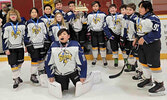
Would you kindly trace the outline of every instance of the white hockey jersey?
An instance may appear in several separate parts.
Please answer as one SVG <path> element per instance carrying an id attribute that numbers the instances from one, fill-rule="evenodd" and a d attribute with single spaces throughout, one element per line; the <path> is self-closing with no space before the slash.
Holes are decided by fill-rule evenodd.
<path id="1" fill-rule="evenodd" d="M 21 22 L 20 23 L 18 22 L 15 24 L 12 23 L 14 22 L 9 22 L 5 24 L 2 29 L 3 29 L 2 32 L 3 46 L 3 50 L 14 49 L 19 48 L 23 48 L 24 37 L 25 33 L 25 24 Z"/>
<path id="2" fill-rule="evenodd" d="M 26 26 L 27 24 L 27 31 L 25 37 L 25 43 L 26 45 L 32 43 L 34 48 L 36 49 L 37 48 L 43 48 L 44 46 L 44 41 L 48 39 L 47 29 L 44 22 L 40 19 L 39 20 L 38 18 L 36 23 L 33 19 L 31 19 L 28 21 L 27 22 Z"/>
<path id="3" fill-rule="evenodd" d="M 93 12 L 89 14 L 88 13 L 87 19 L 88 29 L 94 31 L 102 31 L 103 29 L 104 22 L 106 15 L 105 13 L 98 10 L 97 12 Z"/>
<path id="4" fill-rule="evenodd" d="M 73 72 L 77 69 L 79 68 L 80 70 L 80 77 L 85 78 L 87 73 L 87 62 L 82 49 L 81 48 L 81 47 L 77 41 L 72 41 L 72 40 L 68 42 L 64 48 L 59 41 L 55 41 L 51 46 L 48 52 L 47 58 L 45 64 L 45 66 L 48 77 L 54 77 L 55 73 L 57 75 L 67 75 Z"/>
<path id="5" fill-rule="evenodd" d="M 120 35 L 121 33 L 122 24 L 123 16 L 122 14 L 117 13 L 113 15 L 110 14 L 106 17 L 106 21 L 105 19 L 107 26 L 108 24 L 108 28 L 112 30 L 116 35 Z"/>
<path id="6" fill-rule="evenodd" d="M 84 23 L 88 22 L 87 21 L 86 16 L 88 14 L 81 12 L 79 12 L 78 15 L 76 15 L 72 12 L 74 11 L 69 11 L 66 16 L 66 18 L 69 24 L 72 25 L 73 30 L 76 32 L 78 32 L 82 30 L 83 24 Z"/>
<path id="7" fill-rule="evenodd" d="M 40 19 L 44 22 L 47 27 L 49 33 L 49 28 L 52 23 L 54 20 L 54 15 L 46 15 L 46 14 L 40 17 Z"/>
<path id="8" fill-rule="evenodd" d="M 123 21 L 122 20 L 123 25 L 122 23 L 123 26 L 122 31 L 122 35 L 121 36 L 125 38 L 127 38 L 127 40 L 132 41 L 135 39 L 136 29 L 136 21 L 138 18 L 139 17 L 135 14 L 133 14 L 130 16 L 125 15 Z"/>
<path id="9" fill-rule="evenodd" d="M 54 24 L 49 27 L 49 35 L 52 42 L 55 41 L 59 41 L 59 39 L 57 35 L 58 31 L 63 28 L 67 28 L 66 29 L 68 28 L 62 25 L 57 23 L 58 24 Z"/>

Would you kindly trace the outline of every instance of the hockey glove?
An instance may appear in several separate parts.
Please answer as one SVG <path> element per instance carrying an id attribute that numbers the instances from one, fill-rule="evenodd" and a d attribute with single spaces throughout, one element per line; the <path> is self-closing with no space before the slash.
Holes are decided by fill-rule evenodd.
<path id="1" fill-rule="evenodd" d="M 126 38 L 120 37 L 120 46 L 124 48 L 125 48 Z"/>
<path id="2" fill-rule="evenodd" d="M 51 43 L 50 41 L 45 41 L 44 44 L 44 50 L 47 52 L 49 50 Z"/>

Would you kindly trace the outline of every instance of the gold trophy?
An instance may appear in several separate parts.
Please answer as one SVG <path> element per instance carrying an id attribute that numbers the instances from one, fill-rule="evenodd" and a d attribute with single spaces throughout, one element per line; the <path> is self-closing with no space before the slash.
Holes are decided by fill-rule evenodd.
<path id="1" fill-rule="evenodd" d="M 87 13 L 88 9 L 85 4 L 85 3 L 82 5 L 80 0 L 78 5 L 77 2 L 77 0 L 75 0 L 75 11 L 86 11 Z"/>

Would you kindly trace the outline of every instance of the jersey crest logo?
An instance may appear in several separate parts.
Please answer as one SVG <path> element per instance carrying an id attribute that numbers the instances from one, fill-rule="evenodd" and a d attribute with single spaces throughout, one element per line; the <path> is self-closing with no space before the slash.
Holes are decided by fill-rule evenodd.
<path id="1" fill-rule="evenodd" d="M 40 34 L 38 33 L 41 32 L 41 27 L 37 25 L 36 25 L 32 27 L 32 32 L 36 34 Z"/>
<path id="2" fill-rule="evenodd" d="M 21 31 L 18 29 L 16 33 L 15 34 L 13 30 L 11 33 L 11 36 L 15 38 L 16 39 L 19 35 L 20 37 Z"/>
<path id="3" fill-rule="evenodd" d="M 51 25 L 51 21 L 48 21 L 46 24 L 46 25 L 48 29 Z"/>
<path id="4" fill-rule="evenodd" d="M 142 31 L 142 25 L 137 25 L 136 23 L 137 32 Z"/>
<path id="5" fill-rule="evenodd" d="M 96 25 L 99 21 L 100 22 L 101 19 L 97 17 L 98 18 L 93 18 L 93 21 Z"/>
<path id="6" fill-rule="evenodd" d="M 67 50 L 63 50 L 58 54 L 59 60 L 59 62 L 63 62 L 64 63 L 64 67 L 68 62 L 70 59 L 71 61 L 72 55 L 68 50 Z"/>

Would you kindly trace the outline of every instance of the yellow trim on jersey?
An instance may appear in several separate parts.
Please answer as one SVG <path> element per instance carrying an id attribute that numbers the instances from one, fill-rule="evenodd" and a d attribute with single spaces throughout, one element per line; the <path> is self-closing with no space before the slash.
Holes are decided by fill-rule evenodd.
<path id="1" fill-rule="evenodd" d="M 20 68 L 17 66 L 13 68 L 12 69 L 11 67 L 12 71 L 17 70 Z"/>
<path id="2" fill-rule="evenodd" d="M 147 67 L 149 66 L 147 64 L 143 64 L 141 63 L 142 66 Z"/>
<path id="3" fill-rule="evenodd" d="M 117 54 L 119 52 L 112 52 L 113 54 Z"/>
<path id="4" fill-rule="evenodd" d="M 36 65 L 40 63 L 37 62 L 31 62 L 32 65 Z"/>
<path id="5" fill-rule="evenodd" d="M 106 50 L 106 48 L 100 48 L 100 50 Z"/>
<path id="6" fill-rule="evenodd" d="M 135 57 L 133 55 L 129 55 L 129 57 Z"/>
<path id="7" fill-rule="evenodd" d="M 98 50 L 98 47 L 92 47 L 92 50 Z"/>
<path id="8" fill-rule="evenodd" d="M 157 68 L 149 68 L 153 71 L 160 71 L 161 69 L 161 67 Z"/>
<path id="9" fill-rule="evenodd" d="M 139 60 L 139 57 L 136 57 L 136 60 Z"/>

